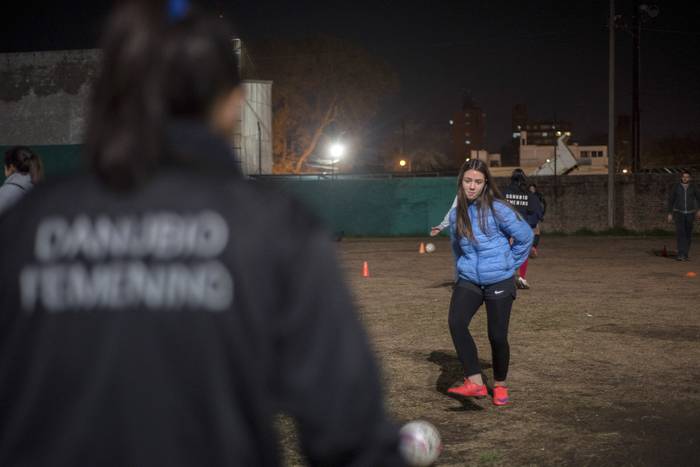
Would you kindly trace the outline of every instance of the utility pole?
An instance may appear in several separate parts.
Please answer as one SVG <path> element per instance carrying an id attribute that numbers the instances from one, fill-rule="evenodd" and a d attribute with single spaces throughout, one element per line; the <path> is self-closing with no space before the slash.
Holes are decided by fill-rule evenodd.
<path id="1" fill-rule="evenodd" d="M 640 122 L 639 99 L 640 44 L 641 22 L 641 13 L 639 1 L 635 0 L 634 4 L 633 25 L 632 29 L 633 41 L 633 97 L 632 120 L 632 173 L 639 172 L 641 168 L 640 157 Z"/>
<path id="2" fill-rule="evenodd" d="M 259 175 L 262 175 L 262 151 L 261 146 L 262 142 L 261 133 L 261 127 L 259 119 L 257 122 L 258 144 L 258 167 Z"/>
<path id="3" fill-rule="evenodd" d="M 615 201 L 614 197 L 615 193 L 614 186 L 615 162 L 615 63 L 615 0 L 610 0 L 609 27 L 609 70 L 608 125 L 608 224 L 610 229 L 614 228 L 614 213 Z"/>

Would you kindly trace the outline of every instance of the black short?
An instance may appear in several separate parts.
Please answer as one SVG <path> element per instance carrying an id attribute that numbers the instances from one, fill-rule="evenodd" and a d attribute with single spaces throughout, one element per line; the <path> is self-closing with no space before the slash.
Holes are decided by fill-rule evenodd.
<path id="1" fill-rule="evenodd" d="M 516 297 L 516 291 L 515 276 L 490 285 L 478 285 L 461 278 L 457 281 L 456 287 L 463 287 L 482 295 L 485 300 L 499 299 L 510 295 L 514 301 Z"/>

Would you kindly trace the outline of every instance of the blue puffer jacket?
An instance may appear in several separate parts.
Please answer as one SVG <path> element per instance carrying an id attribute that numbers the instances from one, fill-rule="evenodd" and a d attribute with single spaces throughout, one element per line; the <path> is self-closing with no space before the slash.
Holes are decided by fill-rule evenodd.
<path id="1" fill-rule="evenodd" d="M 517 269 L 527 259 L 533 240 L 533 233 L 531 227 L 510 207 L 504 202 L 496 200 L 494 204 L 494 210 L 487 213 L 487 232 L 482 231 L 479 224 L 477 207 L 475 203 L 469 205 L 468 212 L 476 242 L 457 235 L 456 224 L 456 208 L 450 211 L 450 226 L 453 252 L 455 253 L 457 274 L 461 278 L 478 285 L 489 285 L 512 277 Z M 509 244 L 509 238 L 513 238 L 513 245 Z"/>

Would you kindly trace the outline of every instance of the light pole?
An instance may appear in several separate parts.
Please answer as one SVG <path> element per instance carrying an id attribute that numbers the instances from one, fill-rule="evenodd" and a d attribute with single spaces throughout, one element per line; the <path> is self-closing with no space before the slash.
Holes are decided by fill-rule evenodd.
<path id="1" fill-rule="evenodd" d="M 615 21 L 616 17 L 615 12 L 615 4 L 614 0 L 610 0 L 609 25 L 609 73 L 608 130 L 608 223 L 610 229 L 614 228 L 614 183 L 615 161 L 615 121 L 614 107 L 615 91 Z"/>

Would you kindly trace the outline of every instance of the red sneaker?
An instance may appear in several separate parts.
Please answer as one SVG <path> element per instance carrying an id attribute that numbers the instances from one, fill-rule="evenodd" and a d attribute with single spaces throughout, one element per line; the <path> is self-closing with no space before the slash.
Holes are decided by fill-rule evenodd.
<path id="1" fill-rule="evenodd" d="M 508 392 L 508 388 L 504 386 L 495 386 L 493 390 L 493 404 L 497 406 L 502 406 L 509 405 L 510 403 Z"/>
<path id="2" fill-rule="evenodd" d="M 464 383 L 459 386 L 450 388 L 446 391 L 449 393 L 467 397 L 480 397 L 487 396 L 488 394 L 486 385 L 480 385 L 476 384 L 465 378 Z"/>

